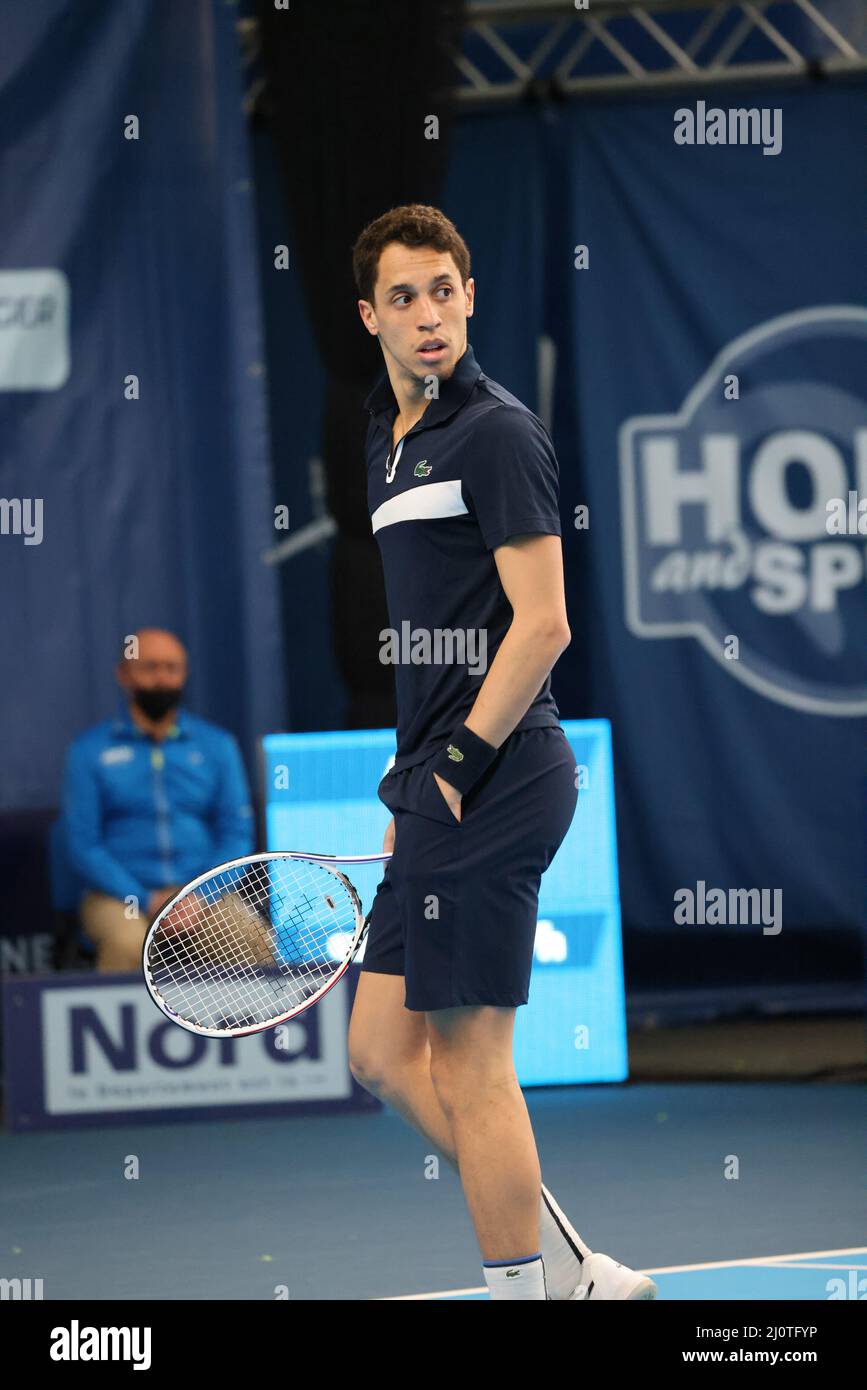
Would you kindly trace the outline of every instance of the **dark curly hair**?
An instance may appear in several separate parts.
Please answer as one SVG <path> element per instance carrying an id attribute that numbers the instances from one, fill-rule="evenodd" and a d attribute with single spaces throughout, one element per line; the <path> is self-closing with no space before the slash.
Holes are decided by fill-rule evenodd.
<path id="1" fill-rule="evenodd" d="M 353 272 L 360 299 L 373 303 L 379 260 L 385 246 L 393 241 L 412 247 L 428 246 L 438 251 L 451 253 L 460 275 L 462 285 L 466 285 L 471 272 L 470 251 L 454 224 L 437 208 L 421 204 L 409 204 L 390 209 L 365 227 L 353 247 Z"/>

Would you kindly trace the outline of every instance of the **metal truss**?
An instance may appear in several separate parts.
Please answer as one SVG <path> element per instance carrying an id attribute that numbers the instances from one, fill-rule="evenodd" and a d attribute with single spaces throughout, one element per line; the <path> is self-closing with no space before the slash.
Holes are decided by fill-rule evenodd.
<path id="1" fill-rule="evenodd" d="M 586 8 L 577 8 L 577 0 L 469 0 L 461 52 L 451 54 L 456 70 L 455 98 L 464 106 L 531 98 L 554 99 L 594 93 L 639 92 L 685 85 L 804 78 L 833 78 L 867 71 L 867 7 L 862 0 L 641 0 L 584 0 Z"/>
<path id="2" fill-rule="evenodd" d="M 451 54 L 455 76 L 451 94 L 461 107 L 533 99 L 558 99 L 595 93 L 635 93 L 681 86 L 803 78 L 835 78 L 867 72 L 867 5 L 864 0 L 638 0 L 468 0 L 461 49 Z M 245 73 L 244 109 L 250 118 L 267 98 L 257 19 L 250 12 L 236 22 Z"/>

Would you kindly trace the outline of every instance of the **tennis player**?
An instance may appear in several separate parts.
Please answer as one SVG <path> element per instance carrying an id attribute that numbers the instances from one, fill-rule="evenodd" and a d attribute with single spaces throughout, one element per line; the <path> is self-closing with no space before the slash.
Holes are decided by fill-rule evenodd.
<path id="1" fill-rule="evenodd" d="M 383 849 L 394 851 L 372 905 L 368 939 L 350 1029 L 350 1067 L 359 1083 L 388 1102 L 459 1171 L 481 1252 L 491 1299 L 630 1299 L 655 1297 L 653 1281 L 586 1246 L 542 1183 L 534 1136 L 511 1056 L 515 1013 L 528 999 L 540 879 L 570 826 L 576 802 L 576 766 L 550 691 L 550 670 L 570 640 L 565 605 L 556 457 L 545 427 L 520 401 L 481 371 L 466 336 L 475 301 L 469 250 L 452 222 L 434 207 L 412 204 L 391 210 L 366 227 L 352 251 L 362 324 L 381 343 L 386 373 L 366 401 L 369 510 L 383 561 L 391 632 L 383 633 L 382 660 L 395 661 L 398 718 L 396 763 L 379 784 L 379 797 L 393 813 Z"/>

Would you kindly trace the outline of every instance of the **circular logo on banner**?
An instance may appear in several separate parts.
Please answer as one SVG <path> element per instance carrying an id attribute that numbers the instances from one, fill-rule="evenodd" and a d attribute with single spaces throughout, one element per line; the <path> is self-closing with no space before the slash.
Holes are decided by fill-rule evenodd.
<path id="1" fill-rule="evenodd" d="M 626 623 L 641 638 L 694 637 L 730 674 L 770 699 L 807 712 L 846 717 L 867 715 L 867 310 L 852 306 L 825 306 L 793 312 L 760 325 L 725 348 L 687 396 L 678 414 L 632 418 L 619 430 Z"/>

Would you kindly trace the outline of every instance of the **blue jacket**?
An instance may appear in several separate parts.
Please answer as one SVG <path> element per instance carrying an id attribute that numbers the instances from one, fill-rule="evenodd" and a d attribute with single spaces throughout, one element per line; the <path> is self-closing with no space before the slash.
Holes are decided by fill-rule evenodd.
<path id="1" fill-rule="evenodd" d="M 184 883 L 224 861 L 252 853 L 254 830 L 248 783 L 235 737 L 206 721 L 181 711 L 169 736 L 162 743 L 151 739 L 135 726 L 128 714 L 104 721 L 79 736 L 69 747 L 62 808 L 67 855 L 86 890 L 97 890 L 121 899 L 133 896 L 143 903 L 154 889 Z"/>

